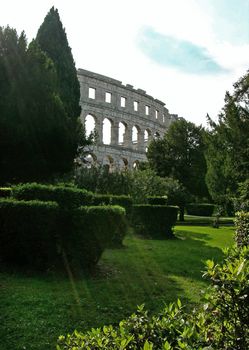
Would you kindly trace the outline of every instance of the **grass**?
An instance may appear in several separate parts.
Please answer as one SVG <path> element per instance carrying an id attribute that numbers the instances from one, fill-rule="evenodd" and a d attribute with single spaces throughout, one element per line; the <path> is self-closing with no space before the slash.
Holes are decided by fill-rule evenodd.
<path id="1" fill-rule="evenodd" d="M 213 221 L 215 220 L 215 216 L 211 217 L 201 216 L 197 216 L 189 215 L 185 214 L 184 217 L 185 221 L 178 224 L 185 225 L 212 225 Z M 234 223 L 234 217 L 220 217 L 219 220 L 220 225 L 225 224 L 233 225 Z"/>
<path id="2" fill-rule="evenodd" d="M 107 250 L 101 259 L 98 271 L 94 277 L 80 277 L 66 276 L 51 273 L 44 275 L 28 273 L 2 271 L 0 275 L 0 350 L 14 349 L 44 350 L 55 349 L 56 340 L 60 334 L 71 332 L 76 328 L 80 330 L 85 330 L 105 324 L 116 323 L 136 310 L 137 305 L 145 303 L 147 308 L 153 312 L 160 310 L 164 304 L 179 298 L 189 306 L 200 302 L 201 290 L 209 283 L 201 278 L 204 267 L 204 260 L 213 259 L 219 262 L 222 258 L 222 248 L 232 245 L 233 227 L 222 227 L 216 230 L 210 227 L 190 226 L 177 226 L 175 231 L 178 239 L 172 240 L 147 240 L 129 235 L 125 240 L 125 248 L 117 250 Z"/>

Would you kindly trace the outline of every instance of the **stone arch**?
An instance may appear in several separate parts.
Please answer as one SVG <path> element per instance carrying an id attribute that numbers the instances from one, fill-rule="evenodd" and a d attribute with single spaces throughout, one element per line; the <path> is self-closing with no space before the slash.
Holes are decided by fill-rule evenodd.
<path id="1" fill-rule="evenodd" d="M 121 121 L 120 123 L 119 121 L 118 127 L 119 125 L 118 140 L 118 144 L 120 145 L 124 145 L 125 140 L 125 136 L 127 132 L 127 124 L 125 122 Z"/>
<path id="2" fill-rule="evenodd" d="M 144 130 L 144 141 L 145 143 L 149 142 L 149 141 L 151 137 L 151 133 L 152 135 L 150 128 L 149 130 L 148 128 Z"/>
<path id="3" fill-rule="evenodd" d="M 112 129 L 113 123 L 111 119 L 106 117 L 103 119 L 102 136 L 102 140 L 103 144 L 110 145 L 112 140 Z"/>
<path id="4" fill-rule="evenodd" d="M 96 126 L 96 116 L 90 113 L 89 114 L 88 113 L 84 119 L 84 123 L 85 127 L 86 136 L 90 136 L 90 134 L 95 132 Z"/>
<path id="5" fill-rule="evenodd" d="M 139 135 L 141 131 L 140 127 L 136 125 L 133 125 L 132 130 L 132 144 L 138 144 L 139 140 Z"/>
<path id="6" fill-rule="evenodd" d="M 115 167 L 114 158 L 110 155 L 105 155 L 103 162 L 103 166 L 109 167 L 108 168 L 110 173 L 111 172 L 113 171 Z"/>
<path id="7" fill-rule="evenodd" d="M 134 161 L 132 166 L 133 170 L 138 170 L 139 166 L 139 160 L 136 160 Z"/>
<path id="8" fill-rule="evenodd" d="M 121 157 L 119 161 L 119 166 L 120 170 L 127 170 L 129 165 L 127 158 L 123 157 Z"/>

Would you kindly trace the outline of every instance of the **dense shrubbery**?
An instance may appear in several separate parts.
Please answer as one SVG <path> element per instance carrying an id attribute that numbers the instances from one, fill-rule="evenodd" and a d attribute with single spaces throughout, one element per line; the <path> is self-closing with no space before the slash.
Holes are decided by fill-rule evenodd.
<path id="1" fill-rule="evenodd" d="M 155 205 L 151 205 L 145 204 L 143 205 L 134 205 L 132 215 L 132 223 L 135 229 L 136 233 L 150 237 L 157 238 L 172 238 L 173 234 L 172 228 L 176 222 L 178 209 L 179 208 L 171 206 Z"/>
<path id="2" fill-rule="evenodd" d="M 64 185 L 55 186 L 51 185 L 47 185 L 36 183 L 28 183 L 24 184 L 13 186 L 12 190 L 12 194 L 14 198 L 21 200 L 27 200 L 25 201 L 33 200 L 50 201 L 54 201 L 58 203 L 60 207 L 67 208 L 75 208 L 79 207 L 83 205 L 90 205 L 92 202 L 93 195 L 92 193 L 82 189 L 78 189 L 75 187 L 68 187 Z"/>
<path id="3" fill-rule="evenodd" d="M 150 196 L 146 198 L 148 199 L 147 200 L 148 204 L 153 205 L 167 205 L 168 203 L 168 197 L 166 196 Z"/>
<path id="4" fill-rule="evenodd" d="M 11 199 L 1 199 L 0 202 L 0 259 L 5 262 L 9 262 L 26 265 L 36 268 L 45 269 L 52 265 L 55 261 L 57 254 L 57 246 L 56 237 L 59 232 L 57 227 L 58 221 L 59 209 L 57 203 L 51 202 L 29 201 L 31 202 L 18 201 Z"/>
<path id="5" fill-rule="evenodd" d="M 12 196 L 11 195 L 11 188 L 7 187 L 0 187 L 0 198 L 4 198 Z"/>
<path id="6" fill-rule="evenodd" d="M 238 212 L 236 216 L 235 225 L 236 225 L 235 236 L 235 240 L 237 245 L 240 246 L 249 246 L 249 212 Z"/>
<path id="7" fill-rule="evenodd" d="M 187 204 L 186 207 L 187 212 L 189 215 L 204 216 L 212 216 L 214 211 L 214 204 L 202 203 L 190 203 L 192 204 Z"/>
<path id="8" fill-rule="evenodd" d="M 235 247 L 226 251 L 224 263 L 215 265 L 213 261 L 207 261 L 207 270 L 205 274 L 211 281 L 211 285 L 206 292 L 203 305 L 198 309 L 188 313 L 184 312 L 180 301 L 165 307 L 161 313 L 150 316 L 143 306 L 138 307 L 137 313 L 132 314 L 129 318 L 121 321 L 118 326 L 106 326 L 83 333 L 75 332 L 66 336 L 59 336 L 57 350 L 103 349 L 108 350 L 132 349 L 143 350 L 194 350 L 248 350 L 249 344 L 249 246 L 241 248 Z"/>
<path id="9" fill-rule="evenodd" d="M 132 199 L 130 196 L 122 195 L 101 194 L 94 194 L 92 200 L 92 205 L 118 205 L 124 207 L 128 216 L 131 214 L 132 208 Z"/>
<path id="10" fill-rule="evenodd" d="M 98 261 L 104 249 L 113 245 L 118 246 L 122 245 L 122 240 L 126 232 L 125 210 L 117 206 L 82 207 L 77 209 L 65 210 L 59 207 L 57 203 L 53 202 L 31 201 L 19 201 L 12 199 L 0 199 L 0 238 L 1 242 L 0 253 L 0 259 L 4 262 L 8 262 L 26 265 L 30 267 L 45 270 L 56 265 L 61 264 L 62 258 L 74 267 L 80 267 L 86 269 L 92 268 Z"/>

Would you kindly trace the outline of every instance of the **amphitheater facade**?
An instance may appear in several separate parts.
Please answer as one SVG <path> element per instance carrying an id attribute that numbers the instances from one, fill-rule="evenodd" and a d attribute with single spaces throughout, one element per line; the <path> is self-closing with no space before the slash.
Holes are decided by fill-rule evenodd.
<path id="1" fill-rule="evenodd" d="M 80 103 L 82 108 L 81 117 L 81 122 L 87 127 L 89 123 L 96 136 L 95 145 L 89 147 L 87 154 L 82 161 L 88 164 L 108 164 L 110 168 L 134 168 L 142 161 L 147 161 L 146 153 L 149 142 L 154 138 L 159 138 L 163 136 L 172 121 L 176 119 L 177 115 L 170 114 L 164 103 L 159 100 L 154 98 L 141 89 L 135 89 L 131 84 L 123 85 L 122 82 L 105 76 L 82 69 L 78 69 L 78 78 L 80 83 L 81 95 Z"/>

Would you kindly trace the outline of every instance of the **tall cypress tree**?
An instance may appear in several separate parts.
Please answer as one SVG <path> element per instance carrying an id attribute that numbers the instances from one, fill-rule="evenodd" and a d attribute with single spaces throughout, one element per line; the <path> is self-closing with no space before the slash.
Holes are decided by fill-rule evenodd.
<path id="1" fill-rule="evenodd" d="M 57 73 L 59 94 L 64 106 L 66 112 L 69 118 L 77 119 L 80 115 L 81 109 L 79 105 L 80 95 L 80 87 L 74 61 L 70 47 L 69 47 L 66 33 L 59 16 L 58 10 L 52 7 L 46 16 L 38 31 L 36 39 L 41 48 L 52 60 L 54 62 Z"/>

